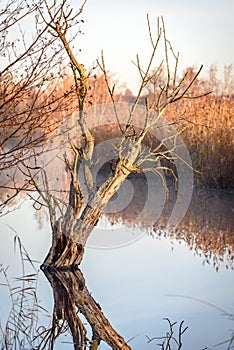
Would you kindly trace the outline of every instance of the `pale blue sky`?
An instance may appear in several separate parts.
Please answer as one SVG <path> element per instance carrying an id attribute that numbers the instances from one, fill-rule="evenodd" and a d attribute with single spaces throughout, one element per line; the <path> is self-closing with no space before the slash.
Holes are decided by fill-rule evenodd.
<path id="1" fill-rule="evenodd" d="M 132 0 L 109 1 L 105 0 L 88 0 L 83 15 L 85 22 L 83 27 L 84 37 L 78 38 L 82 51 L 80 59 L 90 66 L 103 49 L 107 66 L 122 82 L 126 82 L 130 88 L 135 89 L 138 79 L 136 69 L 130 61 L 135 60 L 136 53 L 139 53 L 143 63 L 145 63 L 150 52 L 150 47 L 147 30 L 146 14 L 149 13 L 153 27 L 157 16 L 163 16 L 166 26 L 168 36 L 175 50 L 180 52 L 180 69 L 190 66 L 204 64 L 204 75 L 211 64 L 216 64 L 222 73 L 224 64 L 234 64 L 234 26 L 233 22 L 234 0 L 203 0 L 189 1 L 179 0 L 175 1 L 169 0 L 158 1 L 146 0 L 137 2 Z"/>

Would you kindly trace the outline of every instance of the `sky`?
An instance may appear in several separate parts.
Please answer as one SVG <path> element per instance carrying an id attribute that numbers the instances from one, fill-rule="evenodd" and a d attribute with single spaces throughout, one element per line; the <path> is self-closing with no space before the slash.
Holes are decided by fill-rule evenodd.
<path id="1" fill-rule="evenodd" d="M 151 52 L 146 16 L 148 12 L 150 17 L 152 29 L 155 28 L 155 35 L 157 17 L 163 16 L 166 27 L 167 35 L 175 51 L 180 53 L 180 67 L 181 71 L 189 66 L 199 67 L 202 63 L 204 65 L 203 74 L 207 74 L 209 67 L 213 64 L 217 65 L 220 77 L 223 73 L 224 65 L 234 64 L 234 26 L 233 22 L 234 0 L 198 0 L 194 1 L 176 0 L 146 0 L 142 1 L 124 0 L 115 1 L 103 0 L 88 0 L 82 16 L 85 22 L 82 28 L 84 35 L 78 38 L 77 42 L 82 50 L 79 58 L 90 67 L 103 50 L 107 67 L 120 82 L 125 82 L 129 88 L 135 91 L 139 83 L 139 76 L 136 67 L 131 61 L 135 61 L 136 54 L 139 54 L 143 67 L 145 66 Z"/>

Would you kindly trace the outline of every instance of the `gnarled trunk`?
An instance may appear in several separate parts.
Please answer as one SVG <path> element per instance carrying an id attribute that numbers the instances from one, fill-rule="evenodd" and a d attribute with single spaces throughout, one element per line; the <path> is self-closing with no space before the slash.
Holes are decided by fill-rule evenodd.
<path id="1" fill-rule="evenodd" d="M 78 265 L 79 265 L 83 257 L 84 250 L 84 246 L 78 242 L 75 242 L 72 236 L 72 232 L 74 227 L 74 219 L 71 211 L 68 212 L 65 218 L 61 217 L 55 224 L 53 228 L 52 237 L 52 244 L 49 252 L 42 265 L 42 268 L 50 267 L 60 269 L 74 269 Z"/>
<path id="2" fill-rule="evenodd" d="M 54 225 L 52 235 L 52 246 L 42 266 L 43 268 L 52 267 L 57 269 L 70 270 L 76 269 L 82 260 L 84 252 L 84 248 L 87 240 L 93 229 L 102 215 L 104 209 L 113 195 L 117 192 L 119 188 L 131 171 L 127 168 L 129 163 L 120 161 L 113 176 L 108 179 L 98 190 L 84 208 L 82 213 L 78 219 L 75 218 L 74 210 L 71 207 L 67 212 L 65 217 L 61 217 Z"/>

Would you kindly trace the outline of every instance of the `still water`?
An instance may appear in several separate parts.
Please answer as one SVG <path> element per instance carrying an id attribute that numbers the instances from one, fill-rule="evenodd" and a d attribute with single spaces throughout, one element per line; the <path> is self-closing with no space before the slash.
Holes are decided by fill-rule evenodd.
<path id="1" fill-rule="evenodd" d="M 232 193 L 199 191 L 194 193 L 193 200 L 187 215 L 176 233 L 170 235 L 155 227 L 153 234 L 147 233 L 143 227 L 132 227 L 132 223 L 127 214 L 122 223 L 112 218 L 112 225 L 104 218 L 91 234 L 81 267 L 89 292 L 101 306 L 104 313 L 112 325 L 125 339 L 134 350 L 161 348 L 156 344 L 162 344 L 162 339 L 147 340 L 157 337 L 164 337 L 168 329 L 167 317 L 172 322 L 179 322 L 175 327 L 175 338 L 177 333 L 179 323 L 184 320 L 184 326 L 188 328 L 183 335 L 183 349 L 195 350 L 208 349 L 228 349 L 227 340 L 232 339 L 234 327 L 234 266 L 233 255 L 234 251 Z M 14 236 L 17 234 L 37 269 L 47 254 L 51 239 L 49 225 L 47 221 L 35 214 L 30 201 L 25 201 L 18 209 L 0 219 L 1 242 L 0 251 L 0 262 L 5 267 L 9 266 L 7 273 L 11 283 L 19 283 L 13 278 L 22 276 L 19 248 L 14 250 Z M 48 311 L 39 317 L 37 326 L 50 326 L 51 320 L 49 316 L 53 311 L 53 294 L 50 284 L 40 270 L 36 292 L 38 303 Z M 0 321 L 3 326 L 10 311 L 10 300 L 8 288 L 0 285 Z M 56 341 L 55 349 L 73 349 L 72 339 L 68 331 Z M 107 234 L 111 239 L 112 245 L 105 246 L 96 244 L 96 236 L 105 238 Z M 26 274 L 33 273 L 32 267 L 26 262 Z M 101 342 L 99 349 L 110 349 L 107 345 Z M 128 236 L 128 244 L 120 238 Z"/>

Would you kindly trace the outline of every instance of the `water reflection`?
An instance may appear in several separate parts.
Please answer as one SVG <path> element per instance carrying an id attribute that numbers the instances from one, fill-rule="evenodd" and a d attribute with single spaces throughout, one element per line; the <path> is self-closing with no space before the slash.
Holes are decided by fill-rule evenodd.
<path id="1" fill-rule="evenodd" d="M 1 349 L 15 349 L 19 350 L 32 349 L 40 350 L 45 349 L 73 349 L 77 350 L 98 349 L 107 349 L 107 344 L 113 349 L 155 349 L 157 343 L 162 344 L 160 349 L 166 349 L 165 344 L 170 349 L 179 350 L 184 344 L 184 329 L 187 329 L 188 321 L 175 324 L 170 318 L 166 318 L 167 312 L 164 307 L 163 316 L 170 323 L 164 334 L 159 330 L 159 326 L 152 318 L 149 323 L 144 316 L 140 325 L 143 338 L 140 342 L 136 332 L 132 329 L 127 316 L 123 326 L 129 328 L 128 333 L 132 333 L 130 339 L 131 347 L 113 328 L 103 313 L 101 306 L 95 300 L 86 285 L 84 277 L 81 271 L 78 269 L 73 271 L 44 270 L 43 271 L 52 288 L 53 296 L 53 307 L 51 313 L 46 315 L 51 319 L 48 326 L 48 321 L 43 323 L 41 314 L 44 313 L 43 301 L 39 303 L 37 287 L 38 274 L 34 273 L 17 278 L 18 287 L 11 287 L 10 293 L 13 301 L 13 307 L 5 328 L 0 323 L 0 339 Z M 224 350 L 232 348 L 234 339 L 233 334 L 227 338 L 218 338 L 222 345 L 217 348 Z M 194 329 L 190 329 L 186 348 L 200 349 L 199 339 L 191 338 Z M 203 322 L 203 328 L 206 321 L 214 326 L 213 320 L 209 317 L 208 319 L 200 319 L 206 314 L 199 314 L 199 320 Z M 130 311 L 132 319 L 137 319 L 139 306 L 135 305 L 135 311 Z M 143 309 L 147 304 L 145 298 L 147 294 L 141 289 L 142 296 L 141 300 Z M 233 314 L 227 313 L 216 306 L 215 308 L 222 312 L 223 316 L 227 316 L 233 318 Z M 158 298 L 152 302 L 160 308 L 160 302 Z M 202 342 L 210 334 L 200 334 Z M 213 327 L 210 338 L 214 341 L 215 336 Z M 184 310 L 185 299 L 183 296 L 183 305 L 180 311 Z M 118 313 L 123 315 L 123 310 L 118 307 Z M 120 300 L 116 298 L 116 304 L 121 304 L 121 296 Z M 44 292 L 49 295 L 46 283 Z M 143 285 L 149 289 L 148 284 Z M 126 289 L 126 284 L 123 279 L 124 285 Z M 147 332 L 144 333 L 144 326 Z M 211 304 L 207 306 L 215 307 Z M 116 282 L 120 283 L 119 278 Z M 142 284 L 144 280 L 142 275 Z M 224 327 L 222 318 L 222 327 Z"/>
<path id="2" fill-rule="evenodd" d="M 113 328 L 108 320 L 104 315 L 100 306 L 90 294 L 85 284 L 85 280 L 81 271 L 78 269 L 73 271 L 43 270 L 53 289 L 54 300 L 53 323 L 54 326 L 51 331 L 54 335 L 56 331 L 56 325 L 59 325 L 59 321 L 67 322 L 72 335 L 74 347 L 75 350 L 92 349 L 97 349 L 101 340 L 104 340 L 113 349 L 131 349 L 126 343 L 123 337 L 118 334 Z M 91 328 L 92 332 L 92 339 L 88 340 L 86 327 L 79 316 L 78 312 L 84 316 Z"/>
<path id="3" fill-rule="evenodd" d="M 171 213 L 177 195 L 172 183 L 168 180 L 169 197 L 159 196 L 159 203 L 164 203 L 162 214 L 159 204 L 157 219 L 147 212 L 147 222 L 142 215 L 147 197 L 147 182 L 145 178 L 135 176 L 128 179 L 133 189 L 131 199 L 125 207 L 119 211 L 114 209 L 119 196 L 124 196 L 128 192 L 124 191 L 111 201 L 105 215 L 109 223 L 115 224 L 122 223 L 122 237 L 126 236 L 125 225 L 130 228 L 128 240 L 132 237 L 132 243 L 137 235 L 133 232 L 145 233 L 157 238 L 165 237 L 165 240 L 181 242 L 181 249 L 186 245 L 197 255 L 201 255 L 204 262 L 215 266 L 198 270 L 198 265 L 190 261 L 189 254 L 184 254 L 182 250 L 176 257 L 167 256 L 160 242 L 149 243 L 150 237 L 145 238 L 118 254 L 118 250 L 110 251 L 105 259 L 106 252 L 88 251 L 83 267 L 89 277 L 89 285 L 94 283 L 93 290 L 107 313 L 111 314 L 111 306 L 110 295 L 112 295 L 117 318 L 121 316 L 125 320 L 117 325 L 122 335 L 127 329 L 129 339 L 140 331 L 149 333 L 152 339 L 155 335 L 166 335 L 159 328 L 159 323 L 155 324 L 156 316 L 161 319 L 169 315 L 172 321 L 185 319 L 185 324 L 195 313 L 194 309 L 189 313 L 186 308 L 184 298 L 179 306 L 174 300 L 164 301 L 159 298 L 160 294 L 184 294 L 198 296 L 202 299 L 212 301 L 213 293 L 219 296 L 218 302 L 225 300 L 231 302 L 233 285 L 231 271 L 226 271 L 227 275 L 223 278 L 224 267 L 232 269 L 234 265 L 233 204 L 233 193 L 201 190 L 194 190 L 191 204 L 186 215 L 180 225 L 173 231 L 166 230 L 167 220 Z M 44 330 L 45 337 L 38 349 L 52 349 L 58 336 L 67 330 L 68 325 L 73 338 L 72 345 L 75 349 L 96 349 L 101 339 L 115 349 L 130 349 L 129 345 L 123 339 L 113 328 L 108 320 L 104 315 L 99 304 L 95 301 L 85 284 L 84 278 L 80 270 L 72 271 L 48 271 L 44 272 L 52 287 L 54 300 L 52 316 L 52 326 Z M 216 344 L 221 340 L 230 338 L 230 334 L 225 338 L 217 335 L 218 341 L 214 340 L 213 329 L 221 331 L 221 324 L 213 324 L 215 315 L 196 313 L 197 324 L 204 326 L 210 325 L 211 329 L 210 334 L 203 335 L 203 342 L 209 335 L 211 344 Z M 28 237 L 30 243 L 36 251 L 41 243 L 38 231 L 32 241 L 32 227 L 36 227 L 35 222 L 31 222 Z M 143 338 L 141 345 L 138 338 L 132 349 L 145 349 L 147 339 Z M 187 344 L 197 344 L 197 337 L 189 338 L 196 326 L 191 326 Z M 106 230 L 105 237 L 111 237 L 112 242 L 118 230 Z M 14 224 L 16 231 L 18 225 L 27 214 L 18 217 Z M 48 296 L 47 284 L 42 294 L 45 300 Z M 44 223 L 44 218 L 39 210 L 37 219 Z M 41 261 L 48 247 L 47 240 L 42 254 Z M 96 243 L 101 244 L 99 231 Z M 226 343 L 217 349 L 227 349 Z M 121 300 L 121 295 L 120 284 L 124 290 Z M 110 320 L 116 323 L 116 319 L 111 315 Z M 13 226 L 13 220 L 9 216 L 9 223 Z M 1 257 L 10 253 L 4 250 Z M 50 339 L 50 346 L 45 343 L 46 339 Z M 221 270 L 217 275 L 214 269 Z M 156 313 L 161 307 L 160 316 Z M 142 230 L 133 230 L 139 226 Z M 58 349 L 65 349 L 64 344 Z M 151 312 L 146 313 L 147 306 Z M 135 257 L 132 252 L 136 249 Z M 182 263 L 177 264 L 180 258 Z M 157 348 L 154 343 L 152 348 Z M 228 311 L 232 311 L 228 305 Z M 176 304 L 179 310 L 175 309 Z"/>
<path id="4" fill-rule="evenodd" d="M 155 237 L 163 236 L 185 242 L 193 252 L 203 257 L 204 263 L 212 263 L 214 267 L 218 270 L 220 265 L 225 265 L 226 268 L 234 268 L 234 219 L 233 192 L 223 191 L 217 191 L 202 189 L 194 189 L 191 202 L 187 212 L 180 224 L 174 230 L 167 227 L 168 220 L 175 204 L 177 193 L 175 189 L 174 184 L 169 182 L 169 190 L 168 197 L 163 204 L 163 209 L 161 213 L 158 205 L 159 216 L 155 218 L 155 212 L 147 211 L 147 220 L 142 219 L 141 213 L 144 207 L 144 203 L 147 199 L 147 183 L 144 179 L 135 177 L 130 180 L 134 188 L 134 195 L 130 203 L 122 210 L 117 213 L 106 214 L 113 224 L 122 222 L 129 227 L 139 227 L 146 232 Z"/>
<path id="5" fill-rule="evenodd" d="M 201 256 L 203 256 L 204 262 L 213 263 L 213 264 L 217 271 L 220 265 L 224 265 L 228 268 L 234 268 L 234 220 L 233 193 L 223 191 L 217 192 L 215 191 L 195 190 L 190 207 L 184 219 L 175 233 L 175 238 L 179 240 L 183 239 L 191 249 Z"/>
<path id="6" fill-rule="evenodd" d="M 183 298 L 164 297 L 169 294 L 190 295 L 207 301 L 223 308 L 231 313 L 233 300 L 233 272 L 222 267 L 218 273 L 210 266 L 201 266 L 201 260 L 198 255 L 194 256 L 187 248 L 185 243 L 178 244 L 178 240 L 174 240 L 174 252 L 171 254 L 170 243 L 158 226 L 159 232 L 154 233 L 160 240 L 153 239 L 145 235 L 142 239 L 134 244 L 121 249 L 109 250 L 99 250 L 87 249 L 82 269 L 88 282 L 89 289 L 93 292 L 108 316 L 109 321 L 113 322 L 116 328 L 127 340 L 140 333 L 142 335 L 133 339 L 130 344 L 133 349 L 157 349 L 156 341 L 146 344 L 145 333 L 151 338 L 165 335 L 168 329 L 162 328 L 161 324 L 164 317 L 169 317 L 172 322 L 185 320 L 185 325 L 190 327 L 183 340 L 186 349 L 201 349 L 203 345 L 214 344 L 231 338 L 228 330 L 233 329 L 233 324 L 227 322 L 224 317 L 214 312 L 204 309 L 196 303 L 190 303 Z M 53 318 L 52 325 L 48 323 L 48 316 L 45 322 L 37 323 L 31 330 L 36 330 L 35 334 L 27 332 L 27 322 L 31 322 L 29 315 L 33 315 L 28 304 L 29 294 L 25 294 L 25 302 L 18 323 L 32 340 L 31 346 L 16 346 L 16 350 L 37 348 L 35 344 L 41 344 L 38 349 L 68 349 L 72 349 L 77 344 L 79 335 L 79 346 L 85 346 L 81 344 L 82 339 L 86 341 L 86 347 L 95 346 L 91 341 L 94 332 L 97 343 L 100 336 L 92 330 L 92 325 L 88 326 L 82 315 L 82 307 L 88 313 L 98 315 L 100 309 L 94 299 L 94 308 L 89 309 L 90 305 L 81 304 L 92 297 L 84 283 L 83 275 L 78 271 L 72 272 L 61 271 L 57 273 L 47 271 L 47 278 L 52 282 L 53 292 L 55 300 L 50 299 L 51 290 L 46 279 L 41 277 L 43 284 L 39 293 L 32 289 L 27 289 L 30 285 L 25 285 L 23 289 L 32 295 L 32 306 L 36 295 L 36 303 L 52 311 L 48 314 Z M 33 211 L 26 207 L 20 211 L 12 213 L 4 219 L 22 235 L 22 240 L 26 245 L 31 257 L 41 261 L 46 253 L 49 244 L 47 240 L 42 244 L 43 238 L 38 230 L 32 240 L 32 227 L 36 227 L 36 222 L 29 218 Z M 16 263 L 19 269 L 19 261 L 14 258 L 13 251 L 13 240 L 9 236 L 9 232 L 1 226 L 2 239 L 1 250 L 1 261 L 8 256 L 10 268 Z M 1 319 L 5 316 L 5 305 L 10 304 L 9 294 L 5 296 L 3 292 L 4 287 L 0 287 L 1 296 L 0 303 Z M 68 320 L 73 327 L 77 326 L 73 334 L 78 338 L 74 341 L 63 334 L 69 334 L 67 324 Z M 220 199 L 225 213 L 225 204 L 230 206 L 230 202 L 225 195 L 225 201 Z M 21 274 L 17 271 L 12 275 L 18 277 L 15 287 L 19 284 Z M 98 349 L 110 349 L 102 341 Z M 27 217 L 28 227 L 22 224 L 22 217 Z M 224 215 L 222 222 L 229 224 L 228 217 Z M 227 350 L 226 343 L 217 350 Z M 7 235 L 12 244 L 6 245 Z M 15 296 L 18 289 L 13 289 L 11 294 Z M 82 334 L 76 334 L 79 329 L 84 330 Z M 218 202 L 213 200 L 214 193 L 209 203 Z M 38 333 L 42 335 L 34 340 Z M 75 316 L 75 321 L 68 319 Z M 83 322 L 85 330 L 79 321 Z M 127 230 L 123 226 L 121 231 Z M 112 230 L 106 230 L 111 234 Z"/>
<path id="7" fill-rule="evenodd" d="M 194 189 L 192 199 L 186 214 L 175 230 L 168 230 L 167 225 L 178 197 L 178 192 L 173 178 L 167 177 L 167 189 L 164 188 L 161 179 L 154 176 L 152 181 L 144 175 L 131 175 L 125 182 L 109 203 L 105 211 L 105 216 L 109 221 L 97 227 L 106 226 L 109 228 L 108 222 L 113 225 L 119 223 L 123 224 L 131 229 L 138 227 L 143 231 L 157 238 L 163 236 L 185 242 L 193 252 L 203 257 L 205 263 L 213 264 L 217 271 L 222 264 L 228 268 L 234 268 L 234 219 L 233 192 L 208 190 L 204 189 Z M 91 236 L 90 245 L 100 248 L 111 248 L 125 245 L 135 241 L 142 236 L 142 232 L 137 238 L 136 234 L 127 234 L 120 237 L 115 237 L 107 232 L 99 232 L 99 236 Z M 102 184 L 109 175 L 110 167 L 109 163 L 104 165 L 96 175 L 96 180 L 97 184 Z M 41 210 L 35 211 L 38 221 L 41 227 L 47 216 L 41 207 Z M 5 185 L 12 182 L 12 176 L 1 176 L 1 181 L 7 181 Z M 9 196 L 7 189 L 2 194 L 0 190 L 0 198 Z M 149 205 L 150 198 L 152 198 L 152 206 Z M 154 187 L 148 185 L 152 182 Z M 16 198 L 20 201 L 20 196 Z"/>

